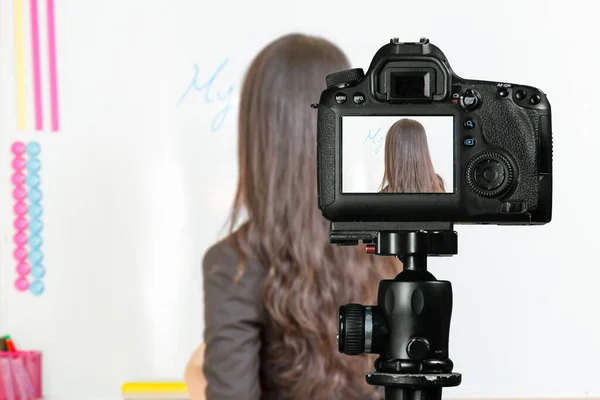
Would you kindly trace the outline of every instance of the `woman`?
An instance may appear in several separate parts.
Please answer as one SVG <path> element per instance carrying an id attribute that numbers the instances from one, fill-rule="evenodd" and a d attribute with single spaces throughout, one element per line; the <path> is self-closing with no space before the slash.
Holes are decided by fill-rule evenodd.
<path id="1" fill-rule="evenodd" d="M 316 112 L 309 106 L 321 96 L 327 74 L 348 68 L 347 58 L 336 46 L 320 38 L 294 34 L 282 37 L 266 46 L 250 65 L 242 88 L 239 115 L 239 180 L 232 210 L 231 231 L 228 237 L 208 250 L 203 261 L 205 305 L 205 349 L 197 351 L 190 361 L 185 375 L 188 386 L 205 390 L 207 400 L 310 399 L 364 399 L 381 398 L 376 389 L 366 384 L 365 373 L 373 368 L 373 356 L 352 357 L 339 354 L 336 343 L 337 311 L 340 305 L 351 302 L 375 304 L 377 286 L 379 279 L 396 276 L 402 266 L 393 258 L 366 256 L 364 247 L 340 247 L 329 244 L 328 224 L 318 209 L 316 187 Z M 236 228 L 242 212 L 248 219 Z M 200 363 L 202 350 L 204 354 L 203 368 Z M 207 382 L 202 382 L 201 370 Z"/>
<path id="2" fill-rule="evenodd" d="M 435 172 L 429 150 L 426 132 L 423 126 L 418 121 L 404 118 L 394 123 L 387 132 L 385 144 L 385 166 L 384 175 L 381 186 L 381 192 L 388 193 L 436 193 L 445 192 L 445 186 L 441 177 Z"/>

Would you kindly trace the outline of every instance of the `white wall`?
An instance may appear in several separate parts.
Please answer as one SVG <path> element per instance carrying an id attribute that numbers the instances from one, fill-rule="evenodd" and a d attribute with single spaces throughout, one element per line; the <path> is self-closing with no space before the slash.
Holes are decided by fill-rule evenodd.
<path id="1" fill-rule="evenodd" d="M 123 381 L 180 379 L 187 356 L 201 340 L 203 330 L 199 262 L 205 249 L 221 235 L 236 180 L 236 115 L 240 84 L 245 68 L 262 46 L 277 35 L 296 30 L 325 36 L 342 46 L 356 66 L 367 68 L 375 51 L 395 35 L 408 42 L 426 36 L 444 51 L 455 71 L 463 77 L 530 84 L 547 92 L 553 107 L 555 179 L 554 221 L 543 227 L 459 226 L 460 255 L 429 262 L 436 277 L 453 281 L 455 296 L 450 349 L 457 371 L 463 373 L 463 385 L 446 391 L 448 397 L 600 396 L 597 361 L 600 356 L 600 321 L 598 317 L 600 266 L 595 253 L 600 221 L 594 171 L 600 143 L 597 126 L 600 86 L 593 72 L 600 61 L 599 49 L 594 40 L 600 36 L 593 3 L 584 1 L 441 1 L 424 3 L 395 1 L 330 3 L 310 0 L 283 4 L 275 0 L 200 2 L 196 1 L 120 0 L 87 1 L 57 0 L 56 18 L 61 129 L 58 133 L 32 131 L 31 104 L 28 97 L 28 130 L 17 133 L 15 119 L 12 2 L 2 0 L 0 12 L 0 155 L 0 258 L 2 269 L 0 331 L 12 334 L 22 346 L 44 351 L 45 387 L 48 400 L 95 400 L 116 398 Z M 40 141 L 41 147 L 44 216 L 45 291 L 39 298 L 13 290 L 12 209 L 8 148 L 15 139 Z M 183 97 L 195 74 L 194 65 L 198 65 L 198 85 L 213 82 L 203 93 L 193 89 Z M 30 49 L 26 47 L 27 91 L 30 95 Z M 43 88 L 47 96 L 48 78 L 44 65 Z"/>

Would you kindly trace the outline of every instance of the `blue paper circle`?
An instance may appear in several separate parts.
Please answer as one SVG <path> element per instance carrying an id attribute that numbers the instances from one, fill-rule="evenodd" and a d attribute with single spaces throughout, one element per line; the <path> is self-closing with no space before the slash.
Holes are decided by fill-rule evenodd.
<path id="1" fill-rule="evenodd" d="M 34 141 L 35 142 L 29 142 L 26 147 L 26 151 L 29 156 L 36 156 L 40 153 L 41 149 L 41 147 L 39 143 Z"/>
<path id="2" fill-rule="evenodd" d="M 41 161 L 37 158 L 32 158 L 27 161 L 27 170 L 30 172 L 36 172 L 40 170 L 41 166 Z"/>
<path id="3" fill-rule="evenodd" d="M 29 286 L 29 291 L 35 295 L 39 295 L 42 294 L 45 288 L 43 282 L 39 280 L 34 280 L 36 281 L 31 282 Z"/>
<path id="4" fill-rule="evenodd" d="M 30 236 L 28 240 L 28 245 L 29 245 L 31 249 L 36 249 L 40 248 L 43 243 L 42 237 L 36 234 L 34 234 Z"/>
<path id="5" fill-rule="evenodd" d="M 38 249 L 34 249 L 29 252 L 28 257 L 30 264 L 38 264 L 42 261 L 44 257 L 42 251 Z"/>
<path id="6" fill-rule="evenodd" d="M 43 211 L 41 206 L 37 203 L 34 203 L 30 205 L 28 211 L 30 216 L 34 218 L 38 218 L 42 215 Z"/>
<path id="7" fill-rule="evenodd" d="M 33 188 L 33 189 L 29 191 L 28 196 L 29 201 L 32 203 L 38 203 L 41 201 L 42 197 L 42 193 L 39 189 Z"/>
<path id="8" fill-rule="evenodd" d="M 37 219 L 31 219 L 29 222 L 28 226 L 29 230 L 32 234 L 38 234 L 42 231 L 43 227 L 43 224 L 41 220 Z"/>
<path id="9" fill-rule="evenodd" d="M 39 279 L 44 277 L 46 272 L 46 271 L 43 265 L 41 264 L 36 264 L 31 267 L 30 274 L 35 278 Z"/>
<path id="10" fill-rule="evenodd" d="M 27 186 L 31 188 L 40 186 L 39 185 L 41 180 L 39 174 L 35 173 L 30 173 L 32 174 L 28 174 L 26 178 L 26 182 Z"/>

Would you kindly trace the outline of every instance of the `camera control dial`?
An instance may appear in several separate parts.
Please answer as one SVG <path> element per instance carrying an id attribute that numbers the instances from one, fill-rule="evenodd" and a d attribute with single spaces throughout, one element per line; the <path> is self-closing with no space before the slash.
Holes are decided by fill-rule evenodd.
<path id="1" fill-rule="evenodd" d="M 354 68 L 330 74 L 326 78 L 326 84 L 328 89 L 335 87 L 341 88 L 357 82 L 364 77 L 364 72 L 362 68 Z"/>
<path id="2" fill-rule="evenodd" d="M 498 197 L 506 192 L 511 186 L 513 179 L 513 169 L 508 159 L 504 156 L 495 152 L 485 152 L 476 156 L 469 161 L 466 170 L 466 182 L 470 189 L 476 194 L 480 196 L 489 198 Z"/>

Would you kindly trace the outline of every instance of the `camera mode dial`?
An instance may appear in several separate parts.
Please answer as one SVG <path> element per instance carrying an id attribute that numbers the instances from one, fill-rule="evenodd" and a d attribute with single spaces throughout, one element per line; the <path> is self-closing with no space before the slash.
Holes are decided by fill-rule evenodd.
<path id="1" fill-rule="evenodd" d="M 471 111 L 477 109 L 481 104 L 481 97 L 478 92 L 472 89 L 467 89 L 462 93 L 460 95 L 459 104 L 462 109 L 466 111 Z"/>
<path id="2" fill-rule="evenodd" d="M 339 87 L 339 88 L 347 86 L 357 82 L 364 77 L 364 72 L 362 68 L 354 68 L 330 74 L 326 78 L 326 82 L 327 88 Z"/>
<path id="3" fill-rule="evenodd" d="M 466 180 L 467 184 L 472 191 L 479 196 L 489 198 L 498 197 L 506 192 L 511 186 L 513 179 L 513 169 L 511 164 L 505 156 L 495 152 L 485 152 L 476 156 L 469 161 L 466 170 Z"/>

